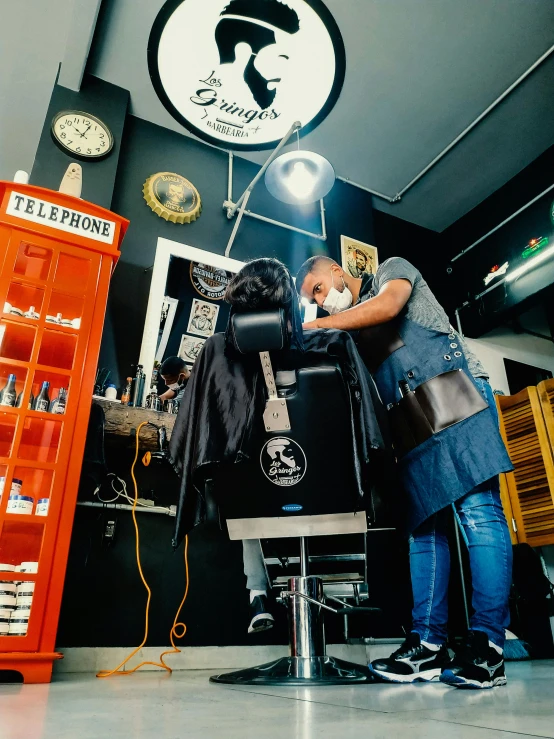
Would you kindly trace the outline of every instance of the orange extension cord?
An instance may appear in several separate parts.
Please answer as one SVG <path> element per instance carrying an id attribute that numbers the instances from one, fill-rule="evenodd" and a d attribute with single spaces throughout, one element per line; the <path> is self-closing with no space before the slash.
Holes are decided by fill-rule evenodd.
<path id="1" fill-rule="evenodd" d="M 138 427 L 136 433 L 136 448 L 135 457 L 131 469 L 131 474 L 134 486 L 134 501 L 132 511 L 132 516 L 136 534 L 136 556 L 139 573 L 148 594 L 145 615 L 145 631 L 142 643 L 136 648 L 114 669 L 100 671 L 96 676 L 100 678 L 106 678 L 115 675 L 131 675 L 145 665 L 160 667 L 172 674 L 172 669 L 164 662 L 164 656 L 182 652 L 175 644 L 174 639 L 181 639 L 186 635 L 187 625 L 178 620 L 188 595 L 189 585 L 188 548 L 188 535 L 185 539 L 184 553 L 186 576 L 186 585 L 184 595 L 176 614 L 170 634 L 171 650 L 164 651 L 160 656 L 159 662 L 143 661 L 131 670 L 122 669 L 145 645 L 148 637 L 149 623 L 149 612 L 152 593 L 143 573 L 140 559 L 139 530 L 136 515 L 136 509 L 138 498 L 138 487 L 134 472 L 139 452 L 139 436 L 141 428 L 148 423 L 143 421 Z"/>

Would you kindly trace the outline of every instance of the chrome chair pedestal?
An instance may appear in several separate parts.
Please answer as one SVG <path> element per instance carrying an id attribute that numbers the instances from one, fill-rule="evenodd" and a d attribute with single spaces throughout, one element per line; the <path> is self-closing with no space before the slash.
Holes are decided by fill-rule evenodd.
<path id="1" fill-rule="evenodd" d="M 345 661 L 326 655 L 324 623 L 322 611 L 325 607 L 323 600 L 323 585 L 320 577 L 303 575 L 289 579 L 287 596 L 288 606 L 290 656 L 262 665 L 211 677 L 211 682 L 228 684 L 283 685 L 351 684 L 373 682 L 377 681 L 366 666 Z M 301 570 L 304 574 L 307 569 L 307 559 L 304 555 L 305 543 L 301 540 L 302 565 Z"/>

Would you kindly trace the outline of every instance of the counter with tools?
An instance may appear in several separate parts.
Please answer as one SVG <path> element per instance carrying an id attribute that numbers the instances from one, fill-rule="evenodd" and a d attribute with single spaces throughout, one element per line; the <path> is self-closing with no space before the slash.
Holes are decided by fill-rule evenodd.
<path id="1" fill-rule="evenodd" d="M 140 435 L 140 449 L 153 451 L 158 449 L 158 436 L 157 427 L 165 427 L 168 439 L 170 438 L 177 416 L 173 414 L 144 408 L 137 408 L 94 396 L 93 402 L 98 404 L 103 408 L 105 415 L 105 433 L 128 438 L 130 443 L 134 446 L 136 430 L 141 423 L 146 421 L 154 424 L 142 428 Z"/>

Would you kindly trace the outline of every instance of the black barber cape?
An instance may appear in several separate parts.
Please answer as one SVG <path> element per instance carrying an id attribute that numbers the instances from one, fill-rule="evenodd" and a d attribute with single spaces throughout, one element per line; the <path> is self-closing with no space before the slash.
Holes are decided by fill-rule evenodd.
<path id="1" fill-rule="evenodd" d="M 181 485 L 173 543 L 176 548 L 189 531 L 205 519 L 204 480 L 210 477 L 209 466 L 250 461 L 256 439 L 264 433 L 263 416 L 265 405 L 265 387 L 259 355 L 241 356 L 239 360 L 232 359 L 224 334 L 215 334 L 206 341 L 193 369 L 177 417 L 169 445 L 169 452 L 174 469 L 181 478 Z M 338 358 L 347 379 L 353 411 L 355 448 L 353 462 L 361 505 L 365 494 L 371 488 L 366 482 L 366 467 L 380 460 L 387 445 L 386 416 L 373 381 L 361 359 L 351 336 L 343 331 L 329 329 L 303 332 L 303 350 Z M 331 435 L 333 419 L 328 419 Z M 322 407 L 324 420 L 325 403 Z"/>

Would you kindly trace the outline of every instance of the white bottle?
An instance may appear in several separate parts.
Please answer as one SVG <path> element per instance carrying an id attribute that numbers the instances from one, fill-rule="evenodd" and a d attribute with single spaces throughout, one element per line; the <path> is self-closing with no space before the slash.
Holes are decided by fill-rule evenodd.
<path id="1" fill-rule="evenodd" d="M 117 398 L 117 390 L 114 384 L 110 384 L 106 387 L 104 395 L 106 399 L 112 400 L 116 400 Z"/>

